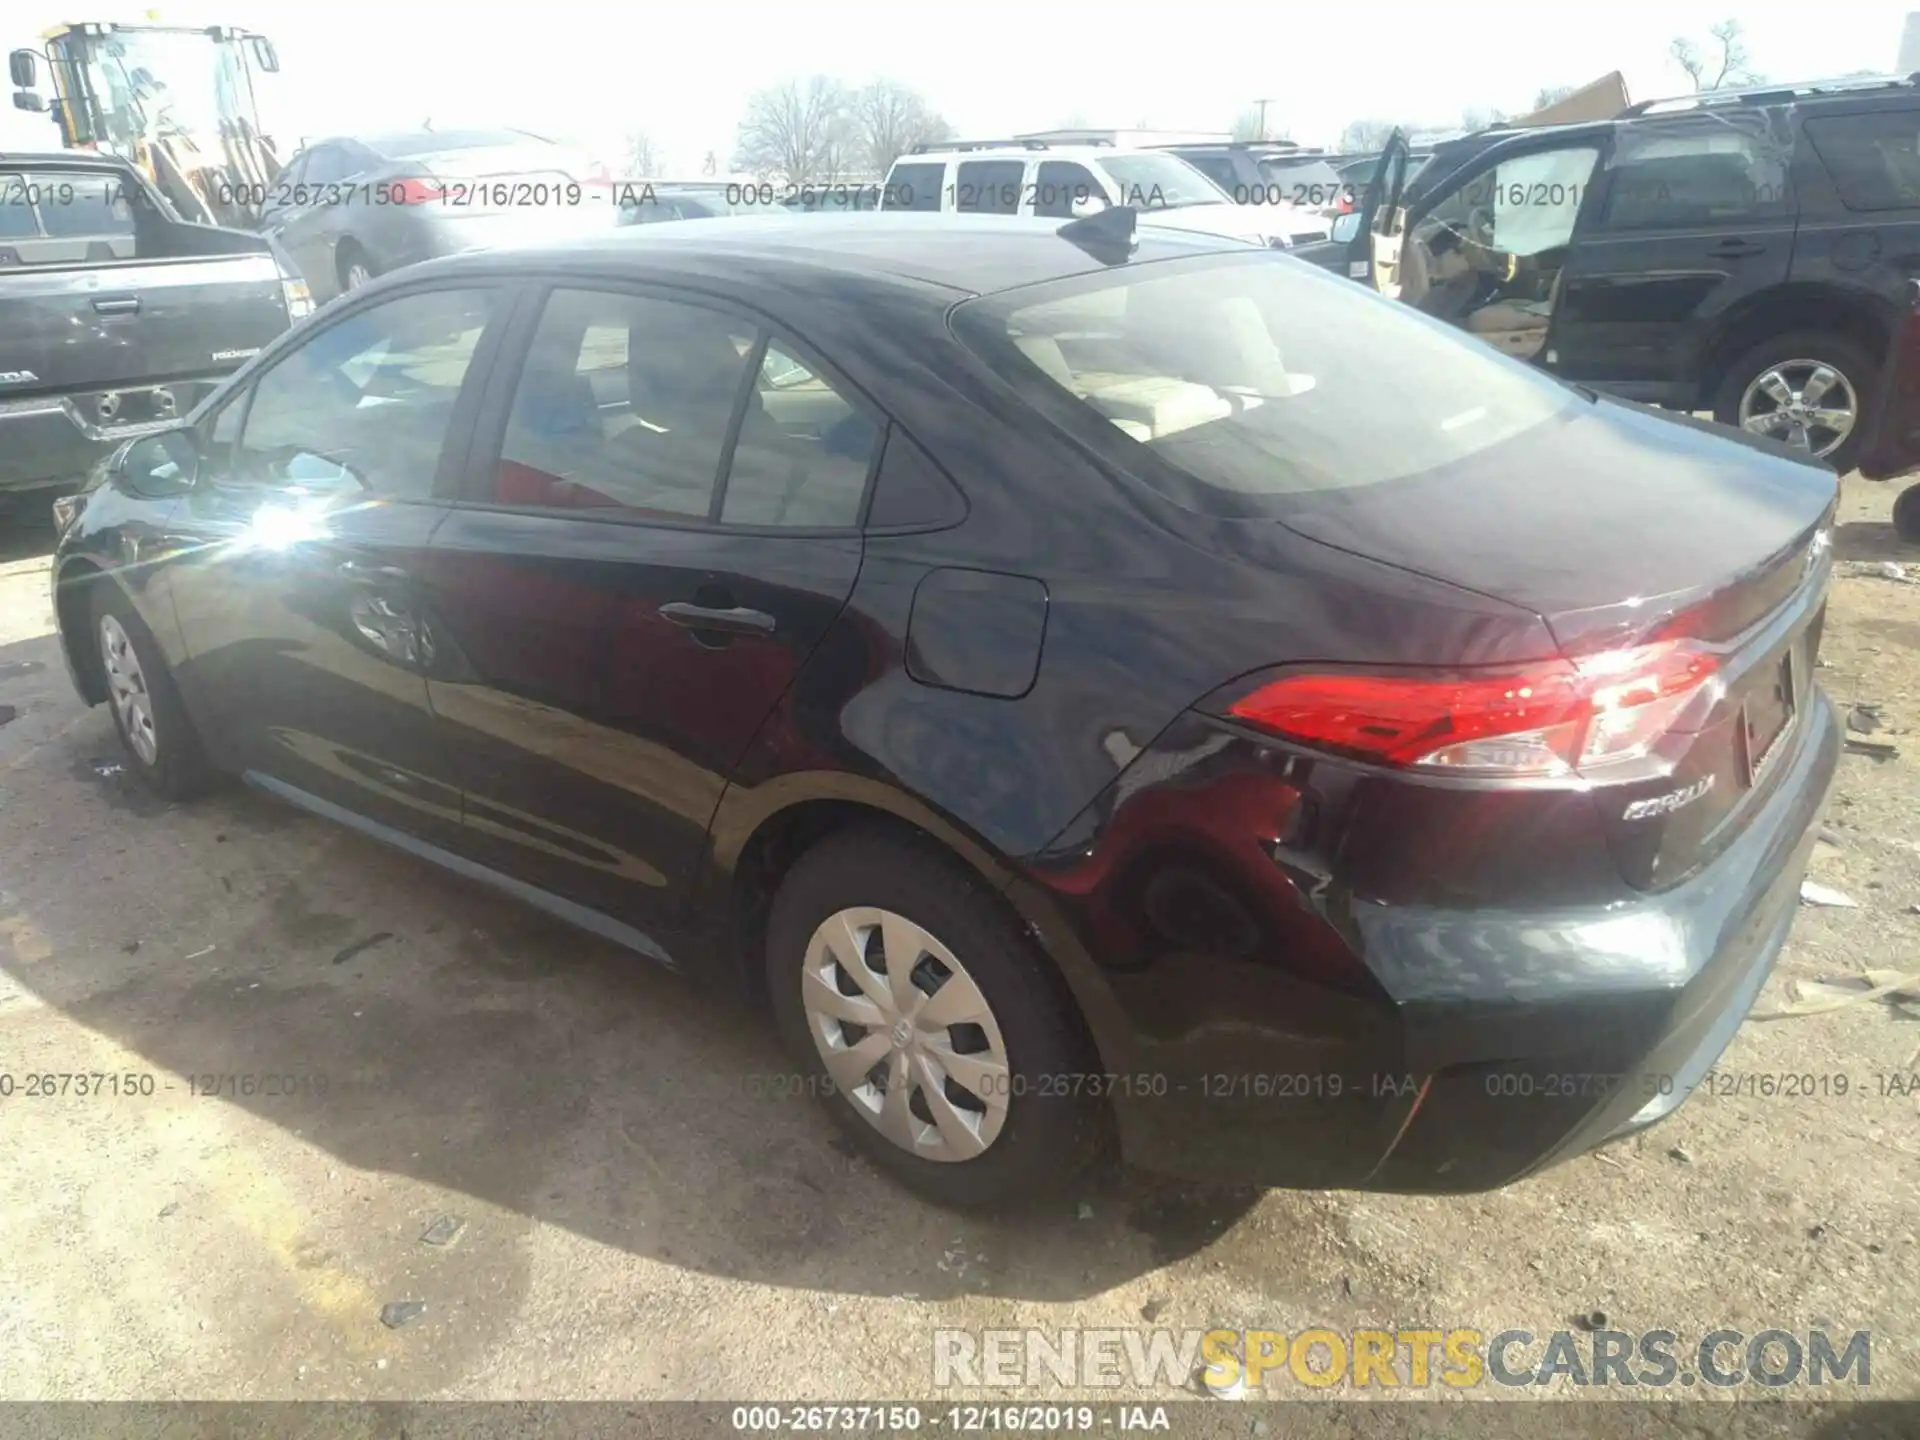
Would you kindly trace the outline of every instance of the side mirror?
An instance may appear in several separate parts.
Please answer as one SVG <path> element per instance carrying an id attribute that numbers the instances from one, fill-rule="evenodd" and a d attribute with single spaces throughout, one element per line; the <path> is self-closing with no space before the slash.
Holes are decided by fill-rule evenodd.
<path id="1" fill-rule="evenodd" d="M 37 58 L 34 51 L 19 48 L 9 54 L 9 75 L 14 86 L 20 89 L 31 90 L 37 86 Z"/>
<path id="2" fill-rule="evenodd" d="M 197 479 L 201 463 L 201 456 L 197 439 L 191 430 L 180 427 L 127 441 L 115 455 L 110 465 L 111 474 L 129 489 L 142 496 L 160 498 L 185 493 Z"/>
<path id="3" fill-rule="evenodd" d="M 38 94 L 27 91 L 16 91 L 13 96 L 13 107 L 19 110 L 40 113 L 46 113 L 49 107 L 47 101 Z"/>
<path id="4" fill-rule="evenodd" d="M 1359 235 L 1362 216 L 1360 212 L 1352 211 L 1337 217 L 1331 226 L 1330 235 L 1331 240 L 1338 243 L 1349 243 Z"/>
<path id="5" fill-rule="evenodd" d="M 255 62 L 264 73 L 277 73 L 280 68 L 277 52 L 271 40 L 264 36 L 257 35 L 250 38 L 250 44 Z"/>
<path id="6" fill-rule="evenodd" d="M 1072 217 L 1077 219 L 1090 217 L 1101 213 L 1110 208 L 1109 201 L 1102 195 L 1094 194 L 1086 196 L 1077 196 L 1071 201 L 1070 209 Z"/>

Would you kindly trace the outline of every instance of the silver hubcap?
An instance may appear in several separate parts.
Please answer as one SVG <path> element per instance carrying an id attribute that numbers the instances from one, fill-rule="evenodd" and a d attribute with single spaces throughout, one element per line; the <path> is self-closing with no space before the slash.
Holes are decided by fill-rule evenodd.
<path id="1" fill-rule="evenodd" d="M 810 1034 L 833 1084 L 863 1118 L 903 1150 L 934 1161 L 963 1161 L 978 1156 L 993 1144 L 1004 1126 L 1010 1097 L 1010 1076 L 1002 1034 L 984 996 L 958 959 L 932 934 L 898 914 L 876 908 L 848 908 L 820 924 L 806 948 L 801 994 Z"/>
<path id="2" fill-rule="evenodd" d="M 157 762 L 158 744 L 151 698 L 137 655 L 125 630 L 115 617 L 108 615 L 100 619 L 100 648 L 111 700 L 123 732 L 139 758 L 150 766 Z"/>
<path id="3" fill-rule="evenodd" d="M 1858 414 L 1858 401 L 1850 380 L 1831 366 L 1815 360 L 1789 360 L 1769 368 L 1749 384 L 1741 400 L 1739 422 L 1744 430 L 1779 440 L 1822 458 L 1837 449 L 1853 430 Z"/>
<path id="4" fill-rule="evenodd" d="M 346 277 L 347 289 L 352 290 L 357 289 L 369 283 L 372 277 L 371 272 L 365 264 L 360 262 L 354 262 L 348 266 Z"/>

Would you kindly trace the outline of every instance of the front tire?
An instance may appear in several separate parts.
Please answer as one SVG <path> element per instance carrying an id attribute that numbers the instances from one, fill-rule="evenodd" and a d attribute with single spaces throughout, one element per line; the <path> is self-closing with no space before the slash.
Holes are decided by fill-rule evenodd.
<path id="1" fill-rule="evenodd" d="M 970 1209 L 1024 1205 L 1066 1187 L 1100 1153 L 1107 1118 L 1092 1053 L 1064 983 L 981 880 L 917 835 L 876 826 L 831 836 L 799 860 L 783 882 L 769 915 L 766 962 L 772 1008 L 784 1042 L 836 1122 L 867 1159 L 935 1203 Z"/>
<path id="2" fill-rule="evenodd" d="M 214 773 L 156 642 L 129 599 L 112 580 L 102 576 L 92 581 L 90 609 L 92 632 L 116 729 L 134 771 L 155 794 L 170 801 L 183 801 L 205 792 L 214 783 Z"/>
<path id="3" fill-rule="evenodd" d="M 1818 332 L 1794 332 L 1765 339 L 1738 357 L 1727 370 L 1713 404 L 1717 422 L 1785 443 L 1833 465 L 1842 475 L 1852 470 L 1864 432 L 1866 409 L 1878 383 L 1878 364 L 1863 348 L 1841 335 Z"/>

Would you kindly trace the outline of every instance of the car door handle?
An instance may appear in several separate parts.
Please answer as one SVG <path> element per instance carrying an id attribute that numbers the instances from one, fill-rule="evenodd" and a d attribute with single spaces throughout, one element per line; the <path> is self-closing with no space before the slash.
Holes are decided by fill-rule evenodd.
<path id="1" fill-rule="evenodd" d="M 659 607 L 658 613 L 669 621 L 695 630 L 710 630 L 736 634 L 767 636 L 775 633 L 776 623 L 774 617 L 764 612 L 740 607 L 719 608 L 702 606 L 683 602 L 670 602 Z"/>
<path id="2" fill-rule="evenodd" d="M 131 314 L 137 313 L 140 307 L 139 298 L 134 296 L 98 298 L 93 300 L 92 305 L 96 313 L 104 315 Z"/>
<path id="3" fill-rule="evenodd" d="M 336 568 L 336 574 L 345 579 L 360 581 L 404 581 L 409 578 L 408 573 L 401 567 L 369 564 L 349 559 L 341 562 Z"/>
<path id="4" fill-rule="evenodd" d="M 1743 240 L 1725 240 L 1712 247 L 1708 253 L 1715 258 L 1742 258 L 1763 253 L 1766 247 L 1761 243 Z"/>

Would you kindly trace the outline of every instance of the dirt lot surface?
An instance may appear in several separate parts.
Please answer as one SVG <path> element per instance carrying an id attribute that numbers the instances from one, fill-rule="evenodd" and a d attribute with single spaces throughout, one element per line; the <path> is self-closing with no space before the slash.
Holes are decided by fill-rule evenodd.
<path id="1" fill-rule="evenodd" d="M 1037 1326 L 1186 1327 L 1426 1326 L 1555 1331 L 1598 1309 L 1619 1329 L 1871 1329 L 1874 1395 L 1920 1397 L 1920 1098 L 1883 1092 L 1877 1077 L 1920 1071 L 1920 1014 L 1877 999 L 1813 1017 L 1749 1021 L 1721 1065 L 1728 1075 L 1846 1076 L 1849 1095 L 1701 1094 L 1654 1131 L 1500 1193 L 1451 1199 L 1209 1190 L 1128 1173 L 1048 1213 L 1001 1221 L 954 1218 L 909 1198 L 838 1148 L 810 1101 L 757 1096 L 748 1077 L 785 1071 L 771 1036 L 683 980 L 359 837 L 238 789 L 184 809 L 151 802 L 122 770 L 108 714 L 79 705 L 58 658 L 46 588 L 45 537 L 14 537 L 1 565 L 0 860 L 0 1070 L 17 1078 L 0 1113 L 0 1393 L 5 1398 L 842 1398 L 928 1395 L 935 1327 Z M 1812 873 L 1859 905 L 1804 909 L 1760 1012 L 1793 1002 L 1796 982 L 1920 967 L 1920 586 L 1871 573 L 1883 559 L 1920 560 L 1885 523 L 1894 488 L 1849 481 L 1821 679 L 1838 701 L 1880 706 L 1874 739 L 1900 748 L 1896 759 L 1849 754 Z M 153 1094 L 25 1097 L 24 1076 L 45 1072 L 152 1076 Z M 294 1095 L 195 1094 L 202 1076 L 295 1076 Z M 411 1324 L 383 1326 L 383 1305 L 424 1301 Z M 465 1225 L 451 1246 L 420 1238 L 442 1216 Z"/>

